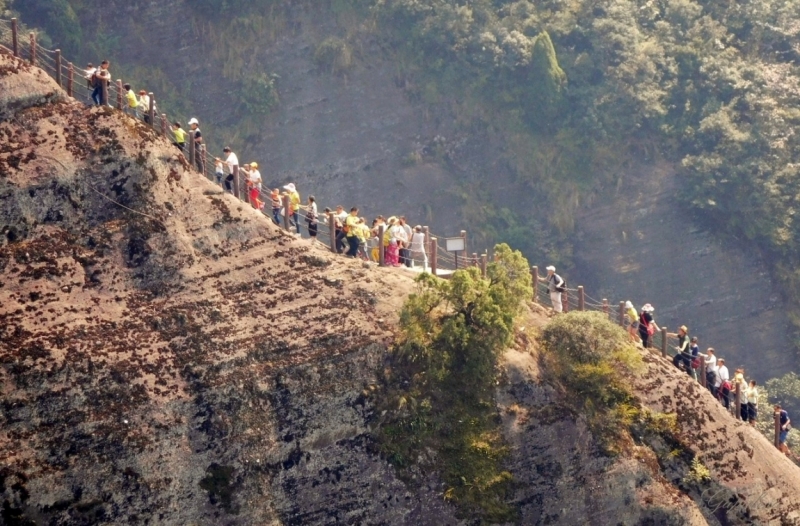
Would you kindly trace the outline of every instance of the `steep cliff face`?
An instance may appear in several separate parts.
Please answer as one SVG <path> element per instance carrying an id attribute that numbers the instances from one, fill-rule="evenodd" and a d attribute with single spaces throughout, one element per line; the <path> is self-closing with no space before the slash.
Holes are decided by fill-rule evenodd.
<path id="1" fill-rule="evenodd" d="M 452 523 L 452 511 L 430 490 L 407 490 L 387 463 L 369 452 L 363 388 L 375 382 L 400 302 L 411 280 L 392 271 L 368 270 L 354 262 L 333 262 L 327 252 L 281 232 L 262 216 L 185 169 L 170 146 L 140 124 L 102 108 L 87 109 L 65 97 L 41 72 L 0 54 L 0 79 L 4 97 L 0 161 L 3 244 L 0 251 L 2 429 L 1 434 L 3 523 L 134 523 L 145 519 L 163 524 L 304 524 L 402 522 Z"/>

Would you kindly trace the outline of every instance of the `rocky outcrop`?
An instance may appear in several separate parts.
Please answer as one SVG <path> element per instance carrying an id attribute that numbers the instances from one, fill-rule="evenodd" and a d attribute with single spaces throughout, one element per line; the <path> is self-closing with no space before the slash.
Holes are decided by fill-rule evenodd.
<path id="1" fill-rule="evenodd" d="M 286 524 L 453 523 L 453 511 L 431 489 L 407 490 L 388 463 L 370 452 L 364 389 L 373 382 L 384 357 L 396 312 L 412 281 L 394 270 L 365 269 L 358 262 L 334 261 L 330 253 L 281 231 L 260 214 L 185 168 L 172 146 L 141 124 L 105 108 L 87 108 L 70 101 L 45 77 L 38 80 L 40 93 L 58 93 L 42 106 L 42 96 L 9 98 L 15 119 L 0 122 L 0 226 L 4 235 L 0 253 L 0 382 L 3 392 L 0 433 L 0 498 L 4 523 L 132 524 L 142 520 L 166 524 Z M 8 87 L 28 82 L 28 71 L 10 56 L 0 54 L 0 83 Z"/>

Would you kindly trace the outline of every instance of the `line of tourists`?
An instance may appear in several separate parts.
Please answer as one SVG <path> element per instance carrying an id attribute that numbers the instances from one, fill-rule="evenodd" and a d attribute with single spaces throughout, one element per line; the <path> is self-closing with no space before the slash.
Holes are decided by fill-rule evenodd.
<path id="1" fill-rule="evenodd" d="M 689 337 L 688 327 L 683 324 L 676 333 L 667 333 L 667 337 L 676 337 L 678 344 L 674 349 L 676 353 L 673 359 L 674 366 L 684 371 L 691 377 L 698 381 L 698 372 L 701 368 L 701 363 L 705 365 L 705 379 L 708 390 L 730 411 L 735 411 L 735 393 L 738 386 L 740 405 L 740 418 L 754 427 L 758 417 L 759 390 L 756 380 L 752 379 L 748 382 L 743 368 L 736 369 L 732 378 L 724 358 L 717 358 L 715 348 L 709 347 L 704 354 L 700 350 L 697 337 Z M 623 321 L 632 342 L 639 344 L 644 348 L 651 346 L 653 335 L 662 331 L 653 317 L 654 307 L 648 303 L 643 305 L 640 311 L 637 311 L 631 301 L 625 301 Z M 539 281 L 546 283 L 548 292 L 554 311 L 560 314 L 563 310 L 562 294 L 567 290 L 565 280 L 557 274 L 555 266 L 547 266 L 547 276 L 540 277 Z M 786 442 L 792 424 L 787 411 L 776 404 L 773 411 L 779 415 L 780 430 L 779 435 L 779 449 L 788 456 L 792 456 Z"/>

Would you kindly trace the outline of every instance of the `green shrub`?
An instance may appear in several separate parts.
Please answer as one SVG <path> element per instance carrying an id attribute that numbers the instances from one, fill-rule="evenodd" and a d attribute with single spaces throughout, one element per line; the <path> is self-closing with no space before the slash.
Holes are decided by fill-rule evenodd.
<path id="1" fill-rule="evenodd" d="M 589 426 L 604 451 L 608 454 L 620 453 L 620 444 L 630 425 L 640 417 L 641 410 L 624 375 L 637 373 L 641 366 L 641 355 L 630 342 L 625 331 L 611 321 L 604 314 L 593 312 L 572 312 L 555 318 L 543 328 L 542 337 L 546 363 L 557 383 L 561 385 L 578 410 L 586 415 Z"/>
<path id="2" fill-rule="evenodd" d="M 344 73 L 350 69 L 353 65 L 353 55 L 351 46 L 341 38 L 335 37 L 329 37 L 319 44 L 314 53 L 314 61 L 319 67 L 327 70 L 332 74 L 339 74 Z"/>
<path id="3" fill-rule="evenodd" d="M 239 83 L 240 88 L 231 94 L 238 98 L 244 109 L 247 114 L 265 115 L 269 113 L 278 105 L 280 100 L 276 82 L 279 78 L 276 74 L 269 75 L 265 73 L 253 73 L 245 76 Z"/>

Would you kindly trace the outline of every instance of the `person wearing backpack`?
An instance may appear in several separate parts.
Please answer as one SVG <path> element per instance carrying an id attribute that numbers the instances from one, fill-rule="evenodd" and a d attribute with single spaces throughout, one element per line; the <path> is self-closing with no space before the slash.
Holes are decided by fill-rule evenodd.
<path id="1" fill-rule="evenodd" d="M 563 305 L 561 295 L 566 289 L 565 281 L 556 273 L 556 268 L 551 265 L 546 267 L 547 272 L 547 276 L 543 278 L 539 278 L 539 281 L 546 282 L 548 287 L 549 294 L 554 311 L 557 313 L 563 312 Z"/>
<path id="2" fill-rule="evenodd" d="M 652 342 L 652 337 L 656 331 L 660 331 L 660 328 L 654 320 L 652 313 L 655 311 L 651 304 L 647 303 L 642 308 L 639 319 L 639 335 L 642 341 L 643 348 L 648 348 Z"/>
<path id="3" fill-rule="evenodd" d="M 677 352 L 673 359 L 673 365 L 678 368 L 683 368 L 691 377 L 692 373 L 691 365 L 692 359 L 690 345 L 690 340 L 688 336 L 688 330 L 685 325 L 681 327 L 676 335 L 678 339 L 678 346 L 675 348 Z"/>

